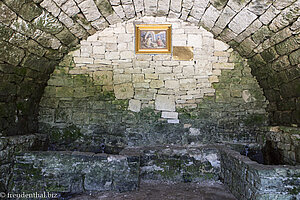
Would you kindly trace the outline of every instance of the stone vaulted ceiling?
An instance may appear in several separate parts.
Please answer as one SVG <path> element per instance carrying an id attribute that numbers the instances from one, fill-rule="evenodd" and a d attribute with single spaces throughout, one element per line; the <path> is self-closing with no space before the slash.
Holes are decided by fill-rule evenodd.
<path id="1" fill-rule="evenodd" d="M 62 57 L 82 40 L 99 30 L 103 30 L 109 25 L 125 21 L 129 19 L 144 16 L 167 16 L 171 18 L 179 18 L 203 27 L 214 34 L 215 38 L 222 40 L 240 53 L 243 57 L 248 58 L 253 74 L 257 79 L 260 85 L 264 89 L 264 93 L 269 102 L 270 123 L 287 125 L 300 123 L 300 37 L 299 0 L 163 0 L 0 0 L 0 135 L 9 135 L 29 133 L 37 131 L 38 104 L 48 79 L 54 68 Z"/>

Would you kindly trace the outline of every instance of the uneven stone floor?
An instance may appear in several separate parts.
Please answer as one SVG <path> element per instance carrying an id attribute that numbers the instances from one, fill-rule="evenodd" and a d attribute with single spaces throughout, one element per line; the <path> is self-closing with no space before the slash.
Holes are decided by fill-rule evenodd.
<path id="1" fill-rule="evenodd" d="M 171 183 L 151 181 L 152 182 L 145 182 L 141 183 L 139 191 L 135 191 L 122 193 L 114 192 L 103 192 L 95 194 L 87 195 L 79 195 L 70 199 L 73 200 L 237 200 L 225 187 L 222 183 L 218 182 L 208 182 L 199 184 L 195 183 Z"/>

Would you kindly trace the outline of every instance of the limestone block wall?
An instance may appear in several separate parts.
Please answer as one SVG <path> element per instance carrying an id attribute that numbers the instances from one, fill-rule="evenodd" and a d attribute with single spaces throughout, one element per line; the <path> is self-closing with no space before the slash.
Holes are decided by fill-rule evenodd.
<path id="1" fill-rule="evenodd" d="M 162 111 L 161 118 L 168 118 L 170 123 L 178 123 L 178 113 L 175 112 L 176 108 L 196 108 L 198 103 L 205 96 L 213 96 L 215 92 L 212 83 L 217 82 L 222 70 L 227 69 L 234 69 L 234 63 L 227 62 L 231 51 L 228 45 L 220 41 L 213 38 L 213 35 L 204 29 L 178 19 L 168 19 L 165 17 L 144 17 L 137 20 L 130 20 L 126 22 L 116 24 L 96 33 L 85 40 L 81 41 L 81 48 L 72 53 L 76 66 L 68 72 L 73 75 L 84 74 L 89 74 L 93 79 L 95 84 L 103 86 L 103 89 L 107 91 L 113 91 L 117 99 L 130 99 L 129 104 L 129 110 L 137 112 L 146 107 Z M 145 24 L 154 22 L 168 24 L 172 24 L 172 42 L 173 46 L 188 46 L 193 48 L 194 55 L 192 61 L 174 60 L 171 54 L 159 54 L 155 55 L 143 54 L 135 54 L 134 47 L 134 24 Z"/>
<path id="2" fill-rule="evenodd" d="M 183 145 L 222 142 L 254 142 L 261 127 L 267 124 L 267 114 L 265 110 L 267 102 L 246 61 L 220 41 L 213 39 L 212 35 L 201 28 L 198 29 L 191 24 L 178 20 L 162 18 L 147 17 L 111 26 L 83 41 L 80 48 L 69 55 L 58 65 L 49 80 L 39 106 L 39 132 L 49 135 L 53 148 L 87 150 L 87 146 L 99 146 L 104 140 L 107 145 L 118 146 L 144 146 L 162 144 L 179 144 Z M 135 55 L 133 44 L 134 35 L 133 30 L 133 23 L 164 20 L 173 25 L 173 45 L 193 45 L 195 54 L 193 61 L 181 61 L 173 60 L 171 55 Z M 194 40 L 194 35 L 202 40 Z"/>

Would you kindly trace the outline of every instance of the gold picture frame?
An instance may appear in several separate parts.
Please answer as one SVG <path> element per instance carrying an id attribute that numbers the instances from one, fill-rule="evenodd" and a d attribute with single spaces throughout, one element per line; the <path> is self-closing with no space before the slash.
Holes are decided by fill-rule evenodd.
<path id="1" fill-rule="evenodd" d="M 171 54 L 171 24 L 137 24 L 139 25 L 135 25 L 135 53 L 138 54 Z"/>

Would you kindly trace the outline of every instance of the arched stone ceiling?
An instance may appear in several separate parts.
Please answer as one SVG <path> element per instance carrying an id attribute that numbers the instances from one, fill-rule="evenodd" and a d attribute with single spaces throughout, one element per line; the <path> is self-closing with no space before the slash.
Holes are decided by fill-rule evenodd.
<path id="1" fill-rule="evenodd" d="M 99 30 L 103 29 L 109 25 L 124 21 L 132 18 L 144 16 L 167 16 L 173 18 L 179 18 L 203 27 L 214 34 L 216 38 L 226 42 L 244 57 L 249 59 L 252 70 L 270 103 L 269 108 L 271 123 L 287 125 L 300 124 L 300 51 L 299 47 L 300 41 L 300 22 L 299 17 L 300 0 L 180 0 L 0 0 L 0 116 L 0 135 L 9 135 L 29 133 L 37 130 L 38 104 L 49 76 L 60 59 L 83 39 Z"/>

